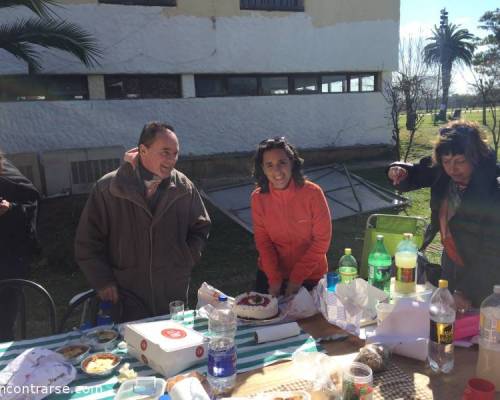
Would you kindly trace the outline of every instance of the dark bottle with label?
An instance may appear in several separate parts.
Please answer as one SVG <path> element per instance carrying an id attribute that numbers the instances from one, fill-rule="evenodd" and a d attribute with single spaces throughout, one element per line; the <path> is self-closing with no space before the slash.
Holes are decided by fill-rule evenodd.
<path id="1" fill-rule="evenodd" d="M 438 372 L 448 373 L 453 369 L 454 363 L 454 350 L 453 339 L 456 314 L 455 302 L 453 297 L 448 289 L 448 280 L 439 280 L 439 287 L 432 296 L 430 302 L 430 331 L 428 349 L 428 361 L 430 366 L 433 371 Z"/>

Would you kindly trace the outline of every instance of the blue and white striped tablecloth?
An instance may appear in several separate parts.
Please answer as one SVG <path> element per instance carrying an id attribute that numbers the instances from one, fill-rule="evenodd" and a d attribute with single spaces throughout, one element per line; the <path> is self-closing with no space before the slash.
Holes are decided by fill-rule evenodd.
<path id="1" fill-rule="evenodd" d="M 279 360 L 290 359 L 295 351 L 315 352 L 320 350 L 315 341 L 311 336 L 303 332 L 298 336 L 278 341 L 260 344 L 256 344 L 254 337 L 256 327 L 248 326 L 239 326 L 236 334 L 237 352 L 237 366 L 238 372 L 250 371 L 273 363 Z M 79 370 L 76 378 L 70 385 L 71 394 L 53 394 L 47 398 L 51 400 L 76 399 L 94 400 L 101 399 L 113 399 L 118 388 L 117 374 L 101 379 L 90 378 Z M 69 341 L 78 339 L 78 332 L 69 333 L 34 339 L 15 342 L 0 343 L 0 371 L 14 358 L 28 348 L 39 347 L 54 349 L 60 347 Z M 127 355 L 126 350 L 115 351 L 123 357 L 122 364 L 126 362 L 141 376 L 158 375 L 147 366 Z M 207 332 L 207 319 L 195 317 L 194 311 L 186 311 L 184 315 L 184 325 L 203 333 Z M 204 362 L 189 369 L 198 371 L 206 374 L 206 360 Z M 168 319 L 168 315 L 151 319 L 149 321 Z"/>

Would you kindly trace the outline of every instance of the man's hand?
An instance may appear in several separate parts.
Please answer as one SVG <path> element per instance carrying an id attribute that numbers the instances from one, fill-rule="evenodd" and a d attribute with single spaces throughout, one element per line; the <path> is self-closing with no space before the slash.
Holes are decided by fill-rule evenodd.
<path id="1" fill-rule="evenodd" d="M 289 280 L 285 293 L 285 297 L 287 297 L 295 295 L 300 289 L 302 285 L 300 284 L 294 283 L 290 281 Z"/>
<path id="2" fill-rule="evenodd" d="M 280 293 L 281 288 L 281 284 L 271 284 L 273 285 L 269 285 L 269 289 L 268 290 L 269 294 L 275 297 L 278 297 Z"/>
<path id="3" fill-rule="evenodd" d="M 456 291 L 453 295 L 455 302 L 457 312 L 462 313 L 466 312 L 471 309 L 472 304 L 470 300 L 465 297 L 461 292 Z"/>
<path id="4" fill-rule="evenodd" d="M 391 180 L 393 185 L 397 185 L 402 181 L 406 179 L 408 175 L 408 173 L 406 169 L 398 166 L 394 166 L 389 168 L 388 174 L 388 178 Z"/>
<path id="5" fill-rule="evenodd" d="M 4 199 L 1 199 L 0 204 L 0 216 L 4 215 L 10 208 L 11 207 L 11 203 Z"/>
<path id="6" fill-rule="evenodd" d="M 102 301 L 109 301 L 115 304 L 118 302 L 119 298 L 117 286 L 115 284 L 111 284 L 111 285 L 105 287 L 97 291 L 98 295 Z"/>

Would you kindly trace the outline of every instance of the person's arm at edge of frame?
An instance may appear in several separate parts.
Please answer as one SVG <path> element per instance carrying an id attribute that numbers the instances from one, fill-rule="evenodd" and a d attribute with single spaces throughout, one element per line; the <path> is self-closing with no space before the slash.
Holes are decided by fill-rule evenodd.
<path id="1" fill-rule="evenodd" d="M 386 169 L 386 175 L 396 189 L 402 192 L 410 191 L 426 187 L 430 187 L 435 181 L 437 177 L 438 167 L 433 165 L 432 158 L 429 156 L 423 158 L 416 164 L 399 161 L 391 163 Z M 402 168 L 406 171 L 406 175 L 399 182 L 395 183 L 392 182 L 389 176 L 389 172 L 392 167 L 398 167 Z"/>
<path id="2" fill-rule="evenodd" d="M 189 216 L 189 227 L 188 231 L 187 244 L 190 250 L 191 255 L 193 259 L 193 263 L 195 264 L 199 261 L 209 235 L 211 224 L 211 220 L 206 208 L 198 191 L 193 183 Z"/>
<path id="3" fill-rule="evenodd" d="M 263 199 L 259 196 L 266 196 L 254 191 L 251 197 L 251 211 L 254 234 L 254 242 L 261 261 L 262 270 L 268 278 L 269 288 L 269 294 L 278 295 L 283 280 L 281 274 L 278 269 L 278 256 L 273 243 L 264 225 L 264 218 L 260 203 Z"/>
<path id="4" fill-rule="evenodd" d="M 298 260 L 294 266 L 290 277 L 291 289 L 299 289 L 303 282 L 311 275 L 312 271 L 307 267 L 319 263 L 326 254 L 330 246 L 332 237 L 332 224 L 330 211 L 324 193 L 318 186 L 312 194 L 313 198 L 311 199 L 313 212 L 312 219 L 313 227 L 312 231 L 313 239 L 306 253 Z"/>
<path id="5" fill-rule="evenodd" d="M 106 253 L 108 240 L 107 241 L 109 219 L 105 207 L 102 190 L 98 181 L 93 188 L 82 212 L 75 236 L 75 260 L 91 286 L 97 291 L 102 300 L 113 301 L 115 304 L 118 300 L 118 294 L 116 281 Z"/>

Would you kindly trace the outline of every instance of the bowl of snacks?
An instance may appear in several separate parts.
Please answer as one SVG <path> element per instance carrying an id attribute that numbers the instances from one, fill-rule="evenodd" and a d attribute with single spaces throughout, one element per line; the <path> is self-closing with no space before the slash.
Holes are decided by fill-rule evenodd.
<path id="1" fill-rule="evenodd" d="M 118 342 L 119 334 L 116 330 L 108 328 L 94 328 L 94 329 L 87 331 L 84 336 L 84 341 L 90 345 L 93 350 L 100 351 L 109 351 L 115 348 Z"/>
<path id="2" fill-rule="evenodd" d="M 67 361 L 73 364 L 78 364 L 85 358 L 89 355 L 90 351 L 90 346 L 86 344 L 80 343 L 74 343 L 72 344 L 68 344 L 57 349 L 56 348 L 56 352 L 62 354 Z"/>
<path id="3" fill-rule="evenodd" d="M 120 357 L 112 353 L 103 352 L 105 353 L 98 353 L 87 356 L 81 363 L 81 368 L 83 372 L 90 376 L 106 376 L 110 374 L 117 368 L 121 361 L 121 357 Z"/>

